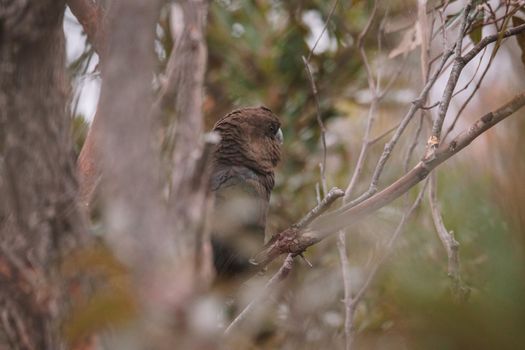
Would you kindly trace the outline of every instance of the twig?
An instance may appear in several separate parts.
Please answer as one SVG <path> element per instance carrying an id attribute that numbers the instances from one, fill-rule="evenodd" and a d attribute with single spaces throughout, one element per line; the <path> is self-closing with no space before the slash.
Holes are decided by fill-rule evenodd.
<path id="1" fill-rule="evenodd" d="M 427 0 L 418 0 L 418 22 L 417 22 L 421 38 L 420 52 L 421 64 L 421 77 L 425 83 L 428 76 L 429 58 L 429 37 L 428 18 L 426 9 L 427 5 Z"/>
<path id="2" fill-rule="evenodd" d="M 462 55 L 462 45 L 465 32 L 470 23 L 469 20 L 469 15 L 473 6 L 473 0 L 470 0 L 464 8 L 459 32 L 454 51 L 454 63 L 446 86 L 444 90 L 443 97 L 441 98 L 437 117 L 436 117 L 432 126 L 432 135 L 429 141 L 429 151 L 431 152 L 436 149 L 440 141 L 441 130 L 452 96 L 455 87 L 456 87 L 461 71 L 466 64 L 463 60 Z"/>
<path id="3" fill-rule="evenodd" d="M 376 137 L 372 139 L 368 142 L 370 146 L 378 142 L 392 132 L 398 128 L 399 124 L 396 124 L 382 133 Z"/>
<path id="4" fill-rule="evenodd" d="M 440 101 L 438 101 L 428 106 L 424 106 L 420 108 L 423 110 L 430 110 L 436 107 L 440 104 Z"/>
<path id="5" fill-rule="evenodd" d="M 434 122 L 432 129 L 432 135 L 429 141 L 429 151 L 433 152 L 437 147 L 440 142 L 441 131 L 444 119 L 449 106 L 453 91 L 459 78 L 461 72 L 468 62 L 469 62 L 490 43 L 515 35 L 525 32 L 525 24 L 485 37 L 468 52 L 462 56 L 459 52 L 458 47 L 460 40 L 456 43 L 455 57 L 454 64 L 447 83 L 445 89 L 441 102 L 438 115 Z M 468 3 L 471 4 L 472 1 Z"/>
<path id="6" fill-rule="evenodd" d="M 411 105 L 410 109 L 402 119 L 398 125 L 396 131 L 389 141 L 385 144 L 383 152 L 378 161 L 371 180 L 368 190 L 356 199 L 343 206 L 341 209 L 346 210 L 359 204 L 371 197 L 377 192 L 377 187 L 380 176 L 389 157 L 395 146 L 411 120 L 419 108 L 420 109 L 423 105 L 423 101 L 425 101 L 431 88 L 434 84 L 439 76 L 446 62 L 453 52 L 451 49 L 442 54 L 440 65 L 423 88 L 419 96 Z"/>
<path id="7" fill-rule="evenodd" d="M 359 35 L 357 43 L 362 61 L 366 69 L 369 90 L 373 97 L 368 112 L 366 125 L 359 156 L 353 174 L 344 194 L 343 205 L 349 201 L 351 194 L 357 183 L 358 178 L 361 174 L 370 144 L 369 140 L 373 124 L 375 120 L 375 116 L 380 97 L 378 93 L 380 82 L 379 76 L 376 84 L 364 47 L 364 39 L 368 33 L 375 18 L 377 11 L 377 1 L 374 1 L 374 6 L 371 14 L 365 26 Z M 347 253 L 345 231 L 341 230 L 338 235 L 338 250 L 341 267 L 344 291 L 345 321 L 344 329 L 345 335 L 345 349 L 350 350 L 353 342 L 353 314 L 351 288 L 350 268 Z M 380 40 L 378 40 L 379 44 L 380 47 Z"/>
<path id="8" fill-rule="evenodd" d="M 344 326 L 345 340 L 345 349 L 350 350 L 353 342 L 353 317 L 354 311 L 351 292 L 352 290 L 352 284 L 350 276 L 350 266 L 347 254 L 346 243 L 346 236 L 343 230 L 341 231 L 338 236 L 337 246 L 341 265 L 341 273 L 343 281 L 344 293 L 344 299 L 343 301 L 345 309 L 345 322 Z"/>
<path id="9" fill-rule="evenodd" d="M 345 191 L 345 203 L 349 200 L 353 190 L 362 171 L 368 150 L 371 144 L 369 140 L 370 135 L 373 123 L 375 119 L 375 115 L 378 101 L 376 97 L 374 97 L 369 108 L 368 112 L 367 121 L 360 151 L 356 165 L 350 181 Z"/>
<path id="10" fill-rule="evenodd" d="M 244 320 L 251 310 L 261 301 L 267 298 L 269 293 L 273 290 L 276 284 L 286 278 L 291 270 L 293 266 L 293 260 L 294 256 L 292 254 L 288 254 L 281 267 L 272 277 L 265 285 L 263 291 L 244 308 L 241 312 L 230 324 L 225 330 L 224 333 L 225 335 L 229 335 L 234 328 L 243 320 Z"/>
<path id="11" fill-rule="evenodd" d="M 456 114 L 452 122 L 443 135 L 442 139 L 445 140 L 446 138 L 455 127 L 458 120 L 464 110 L 468 105 L 479 89 L 493 61 L 498 50 L 499 46 L 495 46 L 490 57 L 489 61 L 482 74 L 475 86 L 473 90 L 462 105 Z M 481 60 L 483 59 L 487 46 L 483 50 L 478 67 L 481 65 Z M 473 76 L 471 80 L 465 87 L 466 88 L 471 82 L 474 79 L 478 69 L 477 69 Z M 454 96 L 458 93 L 463 90 L 459 90 Z"/>
<path id="12" fill-rule="evenodd" d="M 467 89 L 474 80 L 481 66 L 484 56 L 486 52 L 486 46 L 483 50 L 483 52 L 480 57 L 479 61 L 473 74 L 472 75 L 471 79 L 460 89 L 453 94 L 452 98 L 453 98 L 459 94 Z M 490 64 L 485 68 L 484 72 L 486 72 L 487 71 Z M 490 56 L 494 58 L 494 55 Z M 479 79 L 482 80 L 482 78 Z M 482 76 L 483 77 L 484 73 Z"/>
<path id="13" fill-rule="evenodd" d="M 299 221 L 295 224 L 293 226 L 298 229 L 302 229 L 311 223 L 315 219 L 327 210 L 333 203 L 337 199 L 344 196 L 344 191 L 338 188 L 332 188 L 322 200 L 318 204 L 318 205 L 311 210 Z"/>
<path id="14" fill-rule="evenodd" d="M 370 29 L 377 11 L 377 1 L 374 1 L 374 6 L 371 14 L 364 28 L 358 37 L 357 45 L 359 49 L 360 55 L 366 71 L 368 83 L 368 87 L 373 97 L 368 111 L 367 122 L 359 156 L 350 181 L 345 191 L 345 203 L 348 201 L 361 173 L 369 146 L 369 139 L 373 123 L 375 119 L 375 114 L 378 101 L 378 93 L 372 71 L 370 67 L 366 53 L 364 49 L 364 40 Z"/>
<path id="15" fill-rule="evenodd" d="M 403 60 L 402 62 L 381 91 L 377 93 L 379 101 L 380 100 L 382 100 L 390 90 L 395 82 L 397 81 L 406 66 L 406 64 L 408 61 L 409 55 L 405 55 Z"/>
<path id="16" fill-rule="evenodd" d="M 436 232 L 447 253 L 448 259 L 448 276 L 451 278 L 452 286 L 451 290 L 454 297 L 457 301 L 465 301 L 469 294 L 469 288 L 465 286 L 461 278 L 460 271 L 459 244 L 454 237 L 453 232 L 447 230 L 443 221 L 441 210 L 438 203 L 437 194 L 437 181 L 436 173 L 435 171 L 430 174 L 429 181 L 430 181 L 429 192 L 429 202 L 432 216 Z"/>
<path id="17" fill-rule="evenodd" d="M 325 32 L 338 4 L 339 0 L 335 0 L 330 11 L 325 23 L 321 32 L 317 38 L 314 44 L 310 50 L 308 55 L 306 59 L 307 62 L 309 62 L 313 53 L 319 42 Z"/>
<path id="18" fill-rule="evenodd" d="M 312 221 L 303 231 L 291 228 L 275 235 L 259 254 L 253 259 L 258 269 L 262 269 L 279 255 L 287 253 L 299 254 L 312 245 L 317 243 L 338 231 L 355 223 L 398 198 L 418 183 L 425 179 L 432 170 L 459 152 L 487 130 L 503 120 L 525 105 L 525 92 L 522 92 L 498 109 L 483 116 L 468 128 L 449 142 L 439 147 L 433 157 L 425 157 L 411 170 L 389 186 L 360 204 L 350 208 L 341 208 L 325 214 Z"/>
<path id="19" fill-rule="evenodd" d="M 394 232 L 386 244 L 384 254 L 377 259 L 371 270 L 364 283 L 356 294 L 352 301 L 353 305 L 351 306 L 355 309 L 355 305 L 361 300 L 365 293 L 375 276 L 377 272 L 386 259 L 392 251 L 394 243 L 403 231 L 405 226 L 415 209 L 418 207 L 422 200 L 428 181 L 426 181 L 419 193 L 416 199 L 410 208 L 403 214 L 402 218 L 399 223 Z"/>
<path id="20" fill-rule="evenodd" d="M 319 127 L 321 131 L 321 138 L 323 150 L 323 158 L 321 166 L 321 181 L 324 187 L 326 187 L 326 179 L 325 175 L 326 163 L 327 152 L 326 145 L 326 130 L 323 122 L 321 116 L 319 97 L 315 82 L 307 59 L 303 55 L 302 58 L 310 83 L 316 107 L 316 116 Z M 323 188 L 325 192 L 326 188 Z M 322 194 L 326 196 L 326 193 Z"/>
<path id="21" fill-rule="evenodd" d="M 337 188 L 332 188 L 324 198 L 300 220 L 296 223 L 292 225 L 287 229 L 273 236 L 262 251 L 249 260 L 253 267 L 251 273 L 254 273 L 260 270 L 282 253 L 276 253 L 272 251 L 267 251 L 267 249 L 275 250 L 274 245 L 284 248 L 294 244 L 294 241 L 297 242 L 296 238 L 298 233 L 305 228 L 312 222 L 321 215 L 339 198 L 344 196 L 344 191 Z M 294 256 L 302 253 L 305 249 L 294 252 Z M 287 241 L 288 237 L 293 241 Z M 278 247 L 276 251 L 281 251 Z"/>
<path id="22" fill-rule="evenodd" d="M 412 156 L 413 153 L 418 143 L 419 138 L 421 133 L 424 120 L 424 113 L 422 110 L 420 117 L 417 128 L 414 134 L 414 137 L 406 154 L 404 162 L 404 166 L 403 169 L 405 173 L 408 172 L 410 163 Z"/>
<path id="23" fill-rule="evenodd" d="M 358 36 L 357 45 L 367 73 L 368 83 L 369 87 L 372 91 L 376 92 L 376 85 L 373 76 L 372 71 L 364 50 L 364 39 L 368 33 L 370 29 L 376 14 L 378 6 L 376 1 L 374 1 L 374 6 L 367 22 L 364 28 Z"/>

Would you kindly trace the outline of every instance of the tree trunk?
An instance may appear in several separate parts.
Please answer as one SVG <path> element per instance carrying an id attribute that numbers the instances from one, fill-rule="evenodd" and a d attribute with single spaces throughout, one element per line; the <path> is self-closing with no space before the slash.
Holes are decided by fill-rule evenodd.
<path id="1" fill-rule="evenodd" d="M 77 203 L 77 185 L 75 175 L 72 142 L 70 135 L 70 122 L 66 108 L 69 86 L 65 78 L 65 61 L 64 36 L 62 27 L 65 3 L 59 0 L 43 0 L 30 2 L 12 0 L 0 5 L 0 288 L 0 348 L 25 349 L 61 349 L 65 347 L 60 335 L 60 328 L 68 298 L 65 281 L 60 272 L 63 257 L 86 238 L 85 221 Z"/>

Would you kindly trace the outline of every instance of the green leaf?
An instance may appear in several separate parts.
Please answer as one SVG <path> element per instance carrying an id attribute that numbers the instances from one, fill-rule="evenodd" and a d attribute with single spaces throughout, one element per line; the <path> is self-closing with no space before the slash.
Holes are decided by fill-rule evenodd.
<path id="1" fill-rule="evenodd" d="M 521 33 L 517 35 L 516 36 L 517 41 L 522 53 L 521 58 L 523 64 L 525 65 L 525 33 Z M 515 16 L 512 17 L 512 22 L 514 27 L 524 24 L 525 22 L 522 18 Z"/>

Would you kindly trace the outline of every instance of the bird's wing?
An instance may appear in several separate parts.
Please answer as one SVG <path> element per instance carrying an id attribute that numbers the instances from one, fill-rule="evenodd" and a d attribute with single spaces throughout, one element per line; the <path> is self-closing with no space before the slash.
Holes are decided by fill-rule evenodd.
<path id="1" fill-rule="evenodd" d="M 213 222 L 212 242 L 214 251 L 214 263 L 220 275 L 234 275 L 246 269 L 249 263 L 248 259 L 261 248 L 264 242 L 266 219 L 269 202 L 269 193 L 261 182 L 259 176 L 246 167 L 235 166 L 216 170 L 212 176 L 211 187 L 215 194 L 215 200 Z"/>

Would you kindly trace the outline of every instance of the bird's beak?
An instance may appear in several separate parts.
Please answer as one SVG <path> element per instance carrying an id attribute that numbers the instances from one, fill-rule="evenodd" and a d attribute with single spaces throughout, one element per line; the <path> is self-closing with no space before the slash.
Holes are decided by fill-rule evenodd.
<path id="1" fill-rule="evenodd" d="M 279 128 L 275 136 L 277 140 L 278 140 L 280 145 L 282 145 L 284 141 L 283 133 L 281 129 L 282 128 Z"/>

